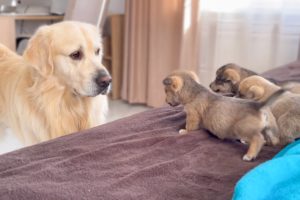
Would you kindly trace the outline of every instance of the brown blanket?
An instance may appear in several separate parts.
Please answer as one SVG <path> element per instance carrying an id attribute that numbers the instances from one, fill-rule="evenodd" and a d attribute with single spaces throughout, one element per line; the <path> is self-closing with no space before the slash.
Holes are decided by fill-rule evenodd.
<path id="1" fill-rule="evenodd" d="M 0 199 L 14 199 L 18 200 L 25 199 L 53 199 L 57 200 L 62 199 L 133 200 L 182 200 L 186 199 L 205 200 L 221 200 L 230 199 L 237 180 L 250 169 L 275 155 L 279 148 L 269 147 L 264 147 L 257 160 L 253 162 L 244 162 L 241 158 L 247 148 L 244 144 L 233 141 L 222 141 L 202 130 L 196 131 L 184 136 L 178 136 L 178 130 L 185 124 L 185 115 L 181 107 L 164 107 L 155 109 L 104 125 L 13 152 L 0 156 Z M 273 78 L 279 78 L 289 73 L 291 69 L 285 68 L 280 69 L 279 77 L 271 76 Z M 300 68 L 298 64 L 291 75 L 300 74 Z M 289 76 L 282 78 L 288 80 Z"/>

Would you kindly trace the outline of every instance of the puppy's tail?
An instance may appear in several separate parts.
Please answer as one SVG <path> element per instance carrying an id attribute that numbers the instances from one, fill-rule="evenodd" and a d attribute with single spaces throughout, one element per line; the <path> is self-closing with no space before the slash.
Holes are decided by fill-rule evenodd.
<path id="1" fill-rule="evenodd" d="M 269 106 L 270 105 L 277 100 L 279 96 L 280 96 L 287 91 L 285 88 L 282 88 L 278 90 L 265 100 L 265 101 L 258 103 L 257 108 L 260 109 L 266 106 Z"/>

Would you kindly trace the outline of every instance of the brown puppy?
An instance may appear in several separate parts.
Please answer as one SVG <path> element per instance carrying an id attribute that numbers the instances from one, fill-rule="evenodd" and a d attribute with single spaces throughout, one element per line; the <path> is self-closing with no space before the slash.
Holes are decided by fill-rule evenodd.
<path id="1" fill-rule="evenodd" d="M 233 96 L 237 93 L 239 84 L 243 79 L 253 75 L 256 75 L 256 73 L 247 69 L 241 67 L 236 64 L 232 63 L 229 63 L 219 68 L 216 73 L 216 77 L 214 81 L 210 84 L 210 88 L 215 92 L 220 93 L 226 96 Z"/>
<path id="2" fill-rule="evenodd" d="M 293 92 L 298 92 L 299 87 L 299 83 L 289 83 L 284 86 L 291 92 L 286 92 L 270 105 L 270 108 L 273 114 L 276 119 L 279 129 L 280 133 L 280 143 L 285 144 L 294 141 L 294 139 L 300 137 L 300 95 L 298 94 L 290 93 Z M 270 96 L 282 88 L 259 76 L 252 76 L 245 79 L 240 83 L 239 90 L 239 97 L 247 99 L 252 99 L 257 101 L 262 102 L 269 98 Z"/>
<path id="3" fill-rule="evenodd" d="M 239 139 L 245 141 L 250 145 L 247 153 L 243 156 L 243 160 L 248 161 L 255 159 L 265 142 L 265 137 L 270 138 L 273 145 L 277 144 L 279 138 L 276 138 L 277 128 L 275 120 L 269 109 L 263 107 L 283 92 L 280 91 L 273 95 L 266 101 L 262 103 L 241 99 L 226 97 L 211 92 L 197 82 L 191 72 L 181 71 L 173 73 L 164 79 L 163 83 L 165 86 L 166 102 L 172 106 L 176 106 L 180 104 L 184 105 L 184 109 L 187 115 L 186 124 L 186 129 L 180 130 L 181 134 L 201 128 L 208 130 L 221 139 Z"/>
<path id="4" fill-rule="evenodd" d="M 225 96 L 234 96 L 238 94 L 238 90 L 240 82 L 244 80 L 246 78 L 250 76 L 257 75 L 257 73 L 237 65 L 238 64 L 230 63 L 219 68 L 216 73 L 216 77 L 214 81 L 210 84 L 210 88 L 215 92 L 219 93 Z M 285 81 L 281 82 L 271 79 L 267 79 L 271 82 L 277 85 L 285 88 L 289 88 L 289 92 L 290 91 L 294 93 L 300 93 L 300 83 L 298 82 Z"/>

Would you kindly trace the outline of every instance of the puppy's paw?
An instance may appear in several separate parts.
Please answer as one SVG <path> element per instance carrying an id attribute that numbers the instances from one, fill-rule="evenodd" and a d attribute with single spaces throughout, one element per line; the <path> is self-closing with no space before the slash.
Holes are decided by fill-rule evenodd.
<path id="1" fill-rule="evenodd" d="M 184 135 L 187 134 L 187 130 L 185 129 L 180 129 L 179 132 L 180 135 Z"/>
<path id="2" fill-rule="evenodd" d="M 252 161 L 256 158 L 255 157 L 245 154 L 242 159 L 245 161 Z"/>

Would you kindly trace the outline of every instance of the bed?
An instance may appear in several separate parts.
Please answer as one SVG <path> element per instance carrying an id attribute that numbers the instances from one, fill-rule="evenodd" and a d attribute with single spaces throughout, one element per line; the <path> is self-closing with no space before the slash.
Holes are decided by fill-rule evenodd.
<path id="1" fill-rule="evenodd" d="M 187 135 L 183 136 L 178 135 L 178 130 L 185 124 L 185 116 L 182 107 L 160 107 L 100 126 L 12 152 L 0 156 L 0 199 L 31 199 L 80 199 L 127 200 L 131 199 L 146 200 L 184 199 L 207 200 L 219 200 L 231 199 L 236 182 L 248 171 L 263 162 L 272 158 L 281 149 L 277 147 L 264 147 L 257 160 L 253 162 L 245 162 L 240 159 L 248 147 L 237 141 L 221 141 L 204 130 L 194 131 Z M 262 74 L 265 76 L 279 81 L 292 80 L 300 80 L 300 62 L 297 61 Z"/>

